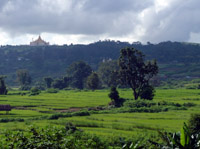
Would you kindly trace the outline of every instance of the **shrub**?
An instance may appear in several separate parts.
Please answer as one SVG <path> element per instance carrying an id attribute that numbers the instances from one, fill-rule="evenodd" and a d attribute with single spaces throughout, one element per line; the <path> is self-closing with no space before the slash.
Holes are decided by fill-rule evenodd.
<path id="1" fill-rule="evenodd" d="M 151 101 L 143 100 L 134 100 L 136 101 L 131 100 L 127 100 L 124 104 L 125 107 L 135 108 L 146 107 L 150 107 L 156 105 L 156 103 Z"/>
<path id="2" fill-rule="evenodd" d="M 58 114 L 54 114 L 50 116 L 49 117 L 48 119 L 52 120 L 57 119 L 61 117 L 69 117 L 73 116 L 69 113 L 64 114 L 60 113 L 56 113 Z"/>
<path id="3" fill-rule="evenodd" d="M 6 118 L 4 118 L 0 119 L 1 124 L 2 123 L 13 122 L 15 121 L 20 122 L 24 122 L 24 119 L 20 118 L 14 119 L 15 118 L 10 119 Z"/>
<path id="4" fill-rule="evenodd" d="M 72 116 L 89 116 L 91 114 L 87 111 L 80 111 L 72 113 Z"/>
<path id="5" fill-rule="evenodd" d="M 146 85 L 142 90 L 140 95 L 141 99 L 143 99 L 152 100 L 155 94 L 155 92 L 154 87 L 150 85 Z"/>
<path id="6" fill-rule="evenodd" d="M 188 107 L 192 107 L 197 105 L 195 103 L 187 102 L 189 103 L 184 103 L 183 106 Z"/>
<path id="7" fill-rule="evenodd" d="M 32 89 L 31 87 L 30 95 L 37 95 L 41 93 L 41 92 L 37 87 L 33 87 Z"/>
<path id="8" fill-rule="evenodd" d="M 111 100 L 111 101 L 114 105 L 115 107 L 119 107 L 123 106 L 123 104 L 125 100 L 125 99 L 119 97 L 119 94 L 116 88 L 117 87 L 111 87 L 110 92 L 108 95 Z"/>
<path id="9" fill-rule="evenodd" d="M 109 95 L 108 95 L 110 99 L 115 101 L 115 100 L 119 99 L 119 94 L 116 88 L 117 87 L 111 87 Z"/>
<path id="10" fill-rule="evenodd" d="M 192 133 L 200 133 L 200 114 L 192 114 L 189 120 L 188 125 L 189 129 L 191 132 Z"/>
<path id="11" fill-rule="evenodd" d="M 29 148 L 48 149 L 46 148 L 52 149 L 73 148 L 71 149 L 79 148 L 77 149 L 90 148 L 106 149 L 108 148 L 108 144 L 102 141 L 101 139 L 94 135 L 89 135 L 81 131 L 77 130 L 75 126 L 67 124 L 65 128 L 47 127 L 42 129 L 31 127 L 24 133 L 23 131 L 10 132 L 10 131 L 6 132 L 4 138 L 2 139 L 7 141 L 0 141 L 0 147 L 7 148 L 23 148 L 21 149 Z"/>
<path id="12" fill-rule="evenodd" d="M 58 89 L 50 88 L 45 91 L 48 93 L 58 93 L 60 91 Z"/>

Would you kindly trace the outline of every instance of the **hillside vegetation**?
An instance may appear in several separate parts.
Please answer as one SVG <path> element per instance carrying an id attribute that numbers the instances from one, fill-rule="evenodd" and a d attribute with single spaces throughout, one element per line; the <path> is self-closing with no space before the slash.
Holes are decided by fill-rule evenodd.
<path id="1" fill-rule="evenodd" d="M 198 44 L 185 43 L 175 42 L 163 42 L 158 44 L 154 44 L 148 43 L 144 45 L 138 42 L 130 44 L 126 42 L 112 41 L 101 41 L 97 42 L 87 45 L 68 45 L 58 46 L 54 45 L 50 46 L 9 46 L 0 46 L 0 75 L 7 75 L 7 79 L 6 82 L 11 85 L 17 85 L 13 82 L 16 80 L 16 71 L 20 69 L 27 69 L 30 73 L 34 81 L 35 80 L 42 80 L 42 78 L 46 76 L 58 77 L 65 76 L 67 67 L 73 62 L 81 60 L 87 62 L 95 71 L 98 67 L 100 62 L 111 59 L 118 59 L 120 49 L 127 47 L 133 47 L 140 50 L 145 54 L 147 59 L 155 59 L 158 61 L 159 69 L 159 76 L 162 80 L 171 79 L 188 79 L 195 78 L 199 77 L 200 49 L 200 45 Z"/>

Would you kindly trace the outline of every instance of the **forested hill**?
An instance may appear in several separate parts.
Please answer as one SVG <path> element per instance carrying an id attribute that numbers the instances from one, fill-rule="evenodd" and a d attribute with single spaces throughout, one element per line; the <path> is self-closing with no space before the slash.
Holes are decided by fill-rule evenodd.
<path id="1" fill-rule="evenodd" d="M 94 70 L 98 68 L 99 63 L 104 60 L 113 59 L 117 59 L 120 53 L 120 49 L 126 47 L 133 47 L 142 51 L 146 55 L 147 59 L 156 59 L 160 66 L 160 74 L 165 75 L 168 77 L 182 77 L 186 76 L 193 77 L 199 77 L 200 71 L 199 67 L 200 61 L 200 45 L 198 44 L 185 43 L 175 42 L 164 42 L 157 44 L 153 44 L 149 43 L 144 45 L 139 42 L 131 44 L 126 42 L 106 41 L 101 41 L 86 45 L 74 45 L 54 46 L 56 45 L 48 46 L 0 46 L 0 75 L 8 75 L 7 82 L 10 82 L 16 78 L 16 71 L 19 69 L 28 69 L 33 79 L 42 78 L 46 76 L 50 76 L 55 77 L 64 76 L 66 72 L 66 69 L 72 62 L 82 60 L 87 62 Z"/>

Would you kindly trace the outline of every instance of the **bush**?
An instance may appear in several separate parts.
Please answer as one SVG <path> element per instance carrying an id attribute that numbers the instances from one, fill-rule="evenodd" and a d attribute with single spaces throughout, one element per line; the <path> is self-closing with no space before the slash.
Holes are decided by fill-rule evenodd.
<path id="1" fill-rule="evenodd" d="M 136 101 L 130 100 L 126 100 L 128 101 L 124 102 L 124 106 L 126 107 L 135 108 L 146 107 L 150 107 L 156 105 L 156 103 L 151 101 L 143 100 L 134 100 Z"/>
<path id="2" fill-rule="evenodd" d="M 141 95 L 140 93 L 140 98 L 143 99 L 152 100 L 155 94 L 155 91 L 153 86 L 147 85 L 142 89 Z"/>
<path id="3" fill-rule="evenodd" d="M 58 93 L 60 91 L 58 89 L 50 88 L 45 91 L 48 93 Z"/>
<path id="4" fill-rule="evenodd" d="M 192 107 L 197 105 L 195 103 L 187 102 L 189 103 L 184 103 L 183 106 L 188 107 Z"/>
<path id="5" fill-rule="evenodd" d="M 80 149 L 87 148 L 106 149 L 108 148 L 108 144 L 104 142 L 99 138 L 98 137 L 93 135 L 89 135 L 81 131 L 77 130 L 75 126 L 67 124 L 65 128 L 47 127 L 42 129 L 31 127 L 24 133 L 23 131 L 10 132 L 6 132 L 4 138 L 2 139 L 7 141 L 0 141 L 0 147 L 7 148 L 23 148 L 21 149 L 29 148 L 48 149 L 46 148 L 52 149 L 73 148 L 73 149 L 77 148 Z"/>
<path id="6" fill-rule="evenodd" d="M 72 116 L 89 116 L 91 114 L 87 111 L 80 111 L 72 113 Z"/>
<path id="7" fill-rule="evenodd" d="M 110 99 L 115 101 L 115 100 L 119 99 L 119 94 L 116 88 L 117 87 L 111 87 L 110 92 L 108 95 Z"/>
<path id="8" fill-rule="evenodd" d="M 115 107 L 119 107 L 123 106 L 123 104 L 125 100 L 125 99 L 119 97 L 119 94 L 116 88 L 117 87 L 111 87 L 110 92 L 108 95 L 111 100 L 111 103 L 114 104 Z"/>
<path id="9" fill-rule="evenodd" d="M 24 122 L 24 119 L 20 118 L 14 119 L 15 118 L 10 119 L 6 118 L 4 118 L 0 119 L 1 124 L 2 123 L 13 122 L 17 121 L 15 122 Z"/>
<path id="10" fill-rule="evenodd" d="M 188 124 L 189 130 L 190 130 L 192 134 L 195 133 L 200 133 L 200 114 L 192 114 L 189 120 Z"/>
<path id="11" fill-rule="evenodd" d="M 32 96 L 40 94 L 41 92 L 37 87 L 33 87 L 32 89 L 31 87 L 30 95 L 34 95 Z"/>
<path id="12" fill-rule="evenodd" d="M 73 116 L 69 113 L 64 114 L 60 113 L 56 113 L 58 114 L 54 114 L 50 116 L 49 117 L 48 119 L 52 120 L 57 119 L 61 117 L 69 117 Z"/>

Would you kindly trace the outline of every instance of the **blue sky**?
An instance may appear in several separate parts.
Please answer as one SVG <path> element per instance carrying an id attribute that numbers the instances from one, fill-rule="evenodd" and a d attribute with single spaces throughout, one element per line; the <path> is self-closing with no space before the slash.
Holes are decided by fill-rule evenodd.
<path id="1" fill-rule="evenodd" d="M 100 40 L 109 39 L 125 41 L 131 42 L 140 41 L 144 43 L 148 41 L 155 43 L 171 40 L 171 41 L 200 42 L 200 8 L 199 10 L 200 0 L 0 0 L 0 45 L 12 44 L 11 45 L 27 44 L 41 35 L 43 39 L 53 44 L 60 44 L 81 43 L 85 44 Z"/>

